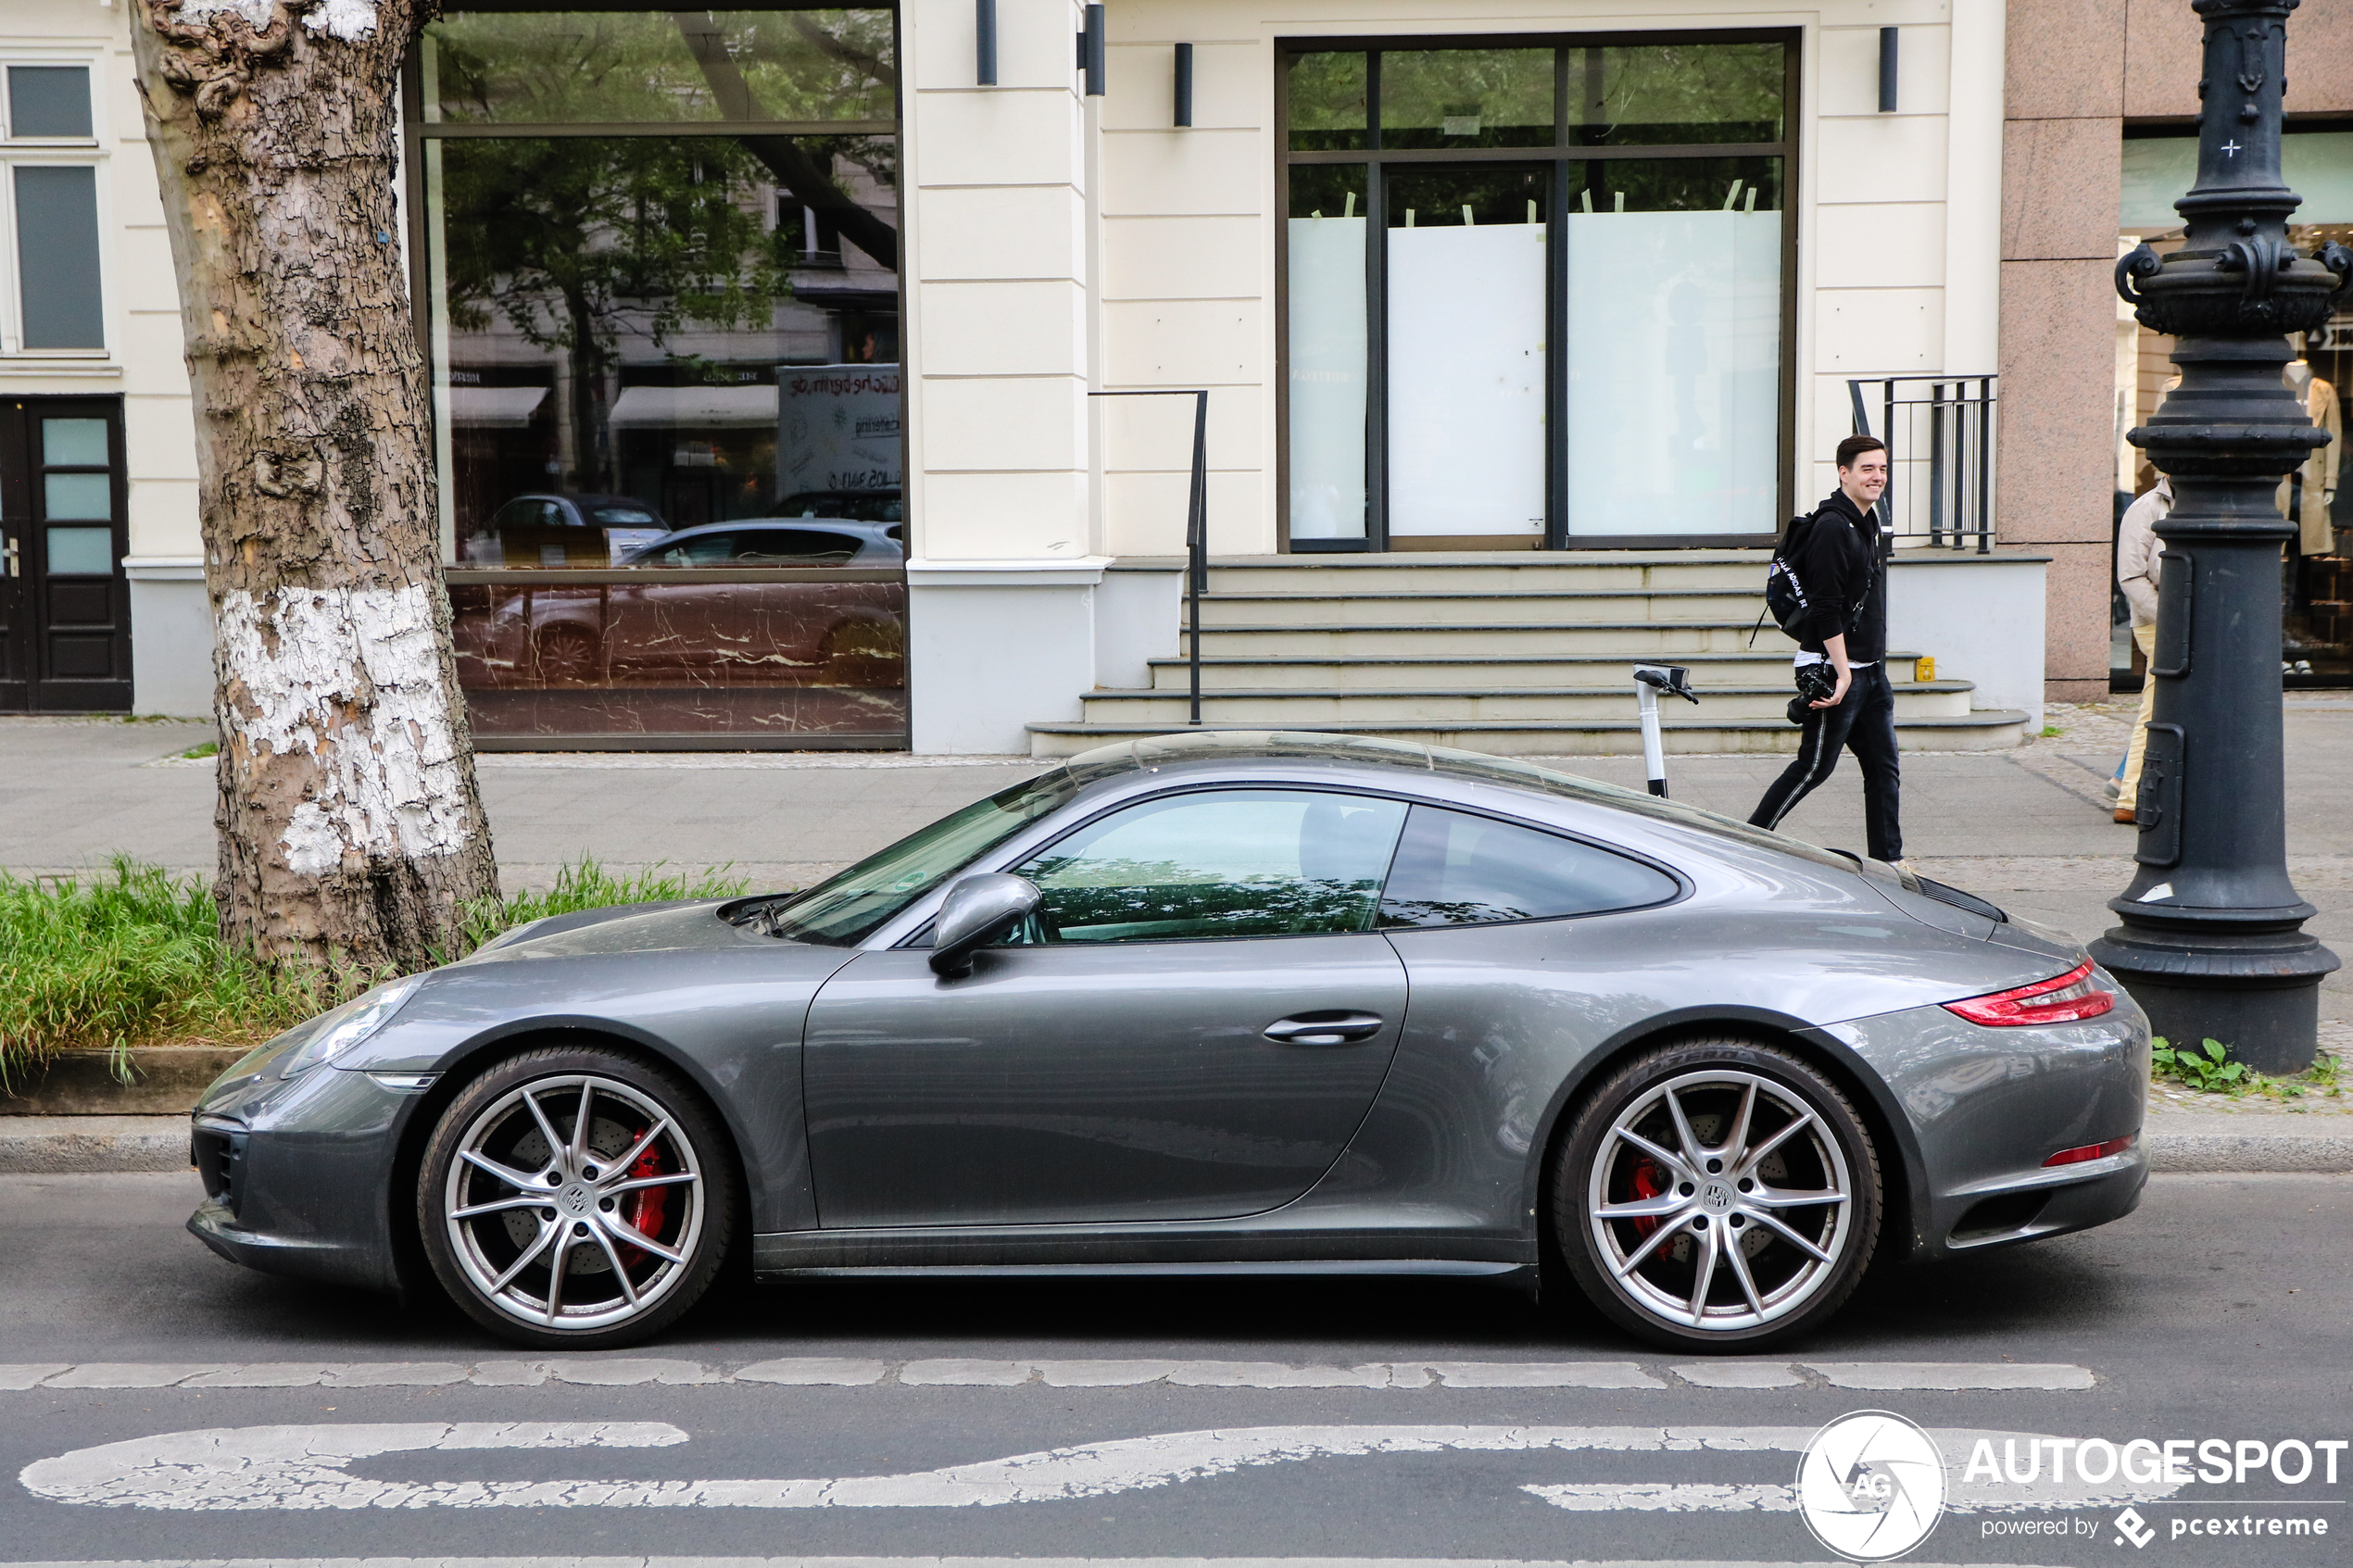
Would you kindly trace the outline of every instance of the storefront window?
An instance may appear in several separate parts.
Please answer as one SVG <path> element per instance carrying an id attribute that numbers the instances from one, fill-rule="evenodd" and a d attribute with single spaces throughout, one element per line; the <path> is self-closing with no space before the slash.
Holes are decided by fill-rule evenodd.
<path id="1" fill-rule="evenodd" d="M 1784 38 L 1656 44 L 1306 51 L 1286 56 L 1286 408 L 1289 534 L 1295 548 L 1478 547 L 1755 540 L 1774 533 L 1788 481 L 1782 335 L 1790 287 L 1783 208 L 1792 46 Z M 1382 215 L 1369 234 L 1358 215 Z"/>
<path id="2" fill-rule="evenodd" d="M 440 502 L 460 660 L 476 736 L 491 744 L 617 744 L 616 737 L 688 737 L 686 744 L 904 744 L 904 609 L 893 17 L 887 9 L 721 13 L 454 13 L 429 27 L 418 51 L 420 186 Z M 681 123 L 711 122 L 718 134 L 679 135 Z"/>
<path id="3" fill-rule="evenodd" d="M 2353 498 L 2346 491 L 2345 428 L 2353 393 L 2353 310 L 2339 309 L 2320 331 L 2289 341 L 2294 358 L 2284 377 L 2315 422 L 2336 437 L 2281 483 L 2274 503 L 2296 531 L 2283 552 L 2283 682 L 2292 687 L 2353 685 Z M 2303 200 L 2289 228 L 2291 244 L 2309 254 L 2331 241 L 2353 245 L 2353 132 L 2291 130 L 2282 140 L 2283 178 Z M 2145 241 L 2161 254 L 2179 247 L 2184 236 L 2171 204 L 2196 182 L 2196 138 L 2169 133 L 2129 136 L 2124 144 L 2120 256 Z M 2127 307 L 2118 311 L 2115 424 L 2117 512 L 2156 483 L 2156 471 L 2124 435 L 2148 421 L 2178 379 L 2170 358 L 2176 342 L 2139 326 Z M 2145 661 L 2130 634 L 2126 607 L 2120 593 L 2112 603 L 2111 680 L 2120 689 L 2137 689 L 2145 676 Z"/>

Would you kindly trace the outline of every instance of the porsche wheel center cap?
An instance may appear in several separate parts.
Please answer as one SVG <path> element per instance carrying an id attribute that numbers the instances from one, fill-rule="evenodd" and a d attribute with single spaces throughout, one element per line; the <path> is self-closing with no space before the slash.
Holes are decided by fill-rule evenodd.
<path id="1" fill-rule="evenodd" d="M 1700 1197 L 1701 1206 L 1711 1214 L 1723 1214 L 1734 1205 L 1734 1194 L 1726 1183 L 1710 1181 L 1703 1187 Z"/>
<path id="2" fill-rule="evenodd" d="M 584 1184 L 566 1184 L 556 1195 L 557 1205 L 567 1216 L 576 1219 L 587 1216 L 595 1206 L 594 1195 Z"/>

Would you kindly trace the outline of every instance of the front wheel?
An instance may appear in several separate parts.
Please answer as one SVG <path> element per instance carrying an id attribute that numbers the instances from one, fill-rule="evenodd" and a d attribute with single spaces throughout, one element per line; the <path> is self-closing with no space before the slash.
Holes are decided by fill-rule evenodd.
<path id="1" fill-rule="evenodd" d="M 1553 1178 L 1553 1215 L 1565 1261 L 1582 1290 L 1606 1316 L 1649 1341 L 1682 1350 L 1753 1350 L 1803 1335 L 1832 1316 L 1857 1285 L 1876 1244 L 1881 1198 L 1878 1155 L 1868 1131 L 1841 1090 L 1805 1060 L 1777 1047 L 1733 1039 L 1689 1043 L 1644 1054 L 1613 1073 L 1577 1112 Z"/>
<path id="2" fill-rule="evenodd" d="M 727 1249 L 734 1221 L 734 1192 L 720 1130 L 698 1098 L 668 1073 L 621 1052 L 593 1047 L 532 1050 L 498 1065 L 464 1089 L 444 1113 L 427 1147 L 417 1201 L 420 1228 L 432 1267 L 447 1294 L 475 1321 L 516 1343 L 545 1348 L 605 1348 L 640 1341 L 673 1322 L 707 1290 Z"/>

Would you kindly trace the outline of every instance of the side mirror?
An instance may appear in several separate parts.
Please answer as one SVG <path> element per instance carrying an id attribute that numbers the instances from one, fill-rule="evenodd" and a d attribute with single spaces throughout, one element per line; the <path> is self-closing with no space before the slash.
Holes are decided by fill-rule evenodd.
<path id="1" fill-rule="evenodd" d="M 983 873 L 962 878 L 949 888 L 934 923 L 934 945 L 929 960 L 930 968 L 941 977 L 959 978 L 971 974 L 976 950 L 1007 935 L 1038 909 L 1042 896 L 1036 885 L 1025 878 L 1006 873 Z"/>

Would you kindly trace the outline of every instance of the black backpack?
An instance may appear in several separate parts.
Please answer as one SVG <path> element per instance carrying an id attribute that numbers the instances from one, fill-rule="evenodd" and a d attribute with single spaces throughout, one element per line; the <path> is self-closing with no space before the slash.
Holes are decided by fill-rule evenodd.
<path id="1" fill-rule="evenodd" d="M 1776 546 L 1768 568 L 1765 587 L 1765 610 L 1760 613 L 1748 643 L 1752 647 L 1768 613 L 1783 633 L 1795 639 L 1813 608 L 1805 586 L 1793 569 L 1793 559 L 1810 533 L 1818 514 L 1810 513 L 1793 517 Z"/>

